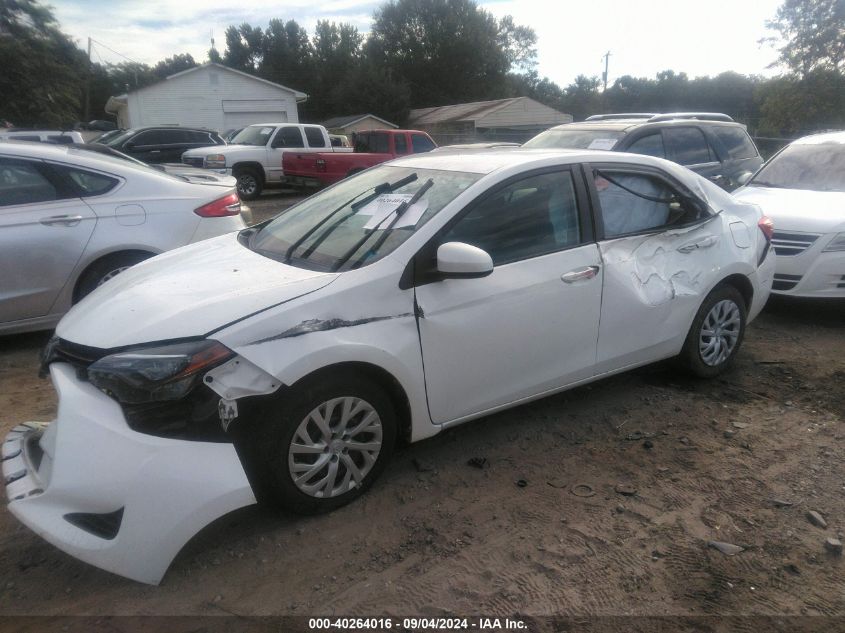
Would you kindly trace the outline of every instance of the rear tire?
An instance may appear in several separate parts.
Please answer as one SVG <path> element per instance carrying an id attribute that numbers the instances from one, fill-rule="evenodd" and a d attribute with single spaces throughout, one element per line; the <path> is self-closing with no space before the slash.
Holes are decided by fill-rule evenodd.
<path id="1" fill-rule="evenodd" d="M 729 285 L 722 285 L 717 287 L 705 298 L 692 323 L 679 359 L 688 371 L 698 377 L 711 378 L 723 373 L 732 363 L 740 347 L 744 337 L 747 313 L 744 299 L 737 289 Z"/>
<path id="2" fill-rule="evenodd" d="M 237 180 L 237 190 L 241 200 L 253 200 L 259 197 L 263 189 L 263 176 L 254 168 L 241 168 L 234 173 Z"/>
<path id="3" fill-rule="evenodd" d="M 316 514 L 330 511 L 351 502 L 367 490 L 384 469 L 392 454 L 395 443 L 397 424 L 395 411 L 391 399 L 376 383 L 353 374 L 341 374 L 335 377 L 308 381 L 292 393 L 269 402 L 258 414 L 258 419 L 247 440 L 253 473 L 259 478 L 259 500 L 289 511 L 302 514 Z"/>
<path id="4" fill-rule="evenodd" d="M 153 254 L 136 251 L 127 253 L 116 253 L 105 257 L 97 261 L 88 268 L 80 278 L 73 296 L 73 304 L 77 303 L 95 289 L 130 267 L 154 256 Z"/>

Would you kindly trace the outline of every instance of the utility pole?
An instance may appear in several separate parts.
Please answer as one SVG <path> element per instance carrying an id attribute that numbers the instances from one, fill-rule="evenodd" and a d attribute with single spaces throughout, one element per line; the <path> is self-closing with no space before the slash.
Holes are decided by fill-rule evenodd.
<path id="1" fill-rule="evenodd" d="M 605 61 L 605 68 L 602 76 L 603 80 L 603 88 L 605 92 L 607 90 L 608 74 L 609 57 L 611 56 L 611 51 L 608 50 L 606 54 L 602 57 Z"/>
<path id="2" fill-rule="evenodd" d="M 85 90 L 84 119 L 86 123 L 90 120 L 90 90 L 92 71 L 91 55 L 92 51 L 92 40 L 90 36 L 88 37 L 87 60 L 87 68 Z"/>

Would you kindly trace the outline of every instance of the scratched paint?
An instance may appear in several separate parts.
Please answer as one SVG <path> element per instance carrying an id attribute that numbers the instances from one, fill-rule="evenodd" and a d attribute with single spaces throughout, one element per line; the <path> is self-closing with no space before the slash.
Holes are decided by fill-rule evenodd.
<path id="1" fill-rule="evenodd" d="M 371 317 L 349 320 L 340 318 L 322 319 L 309 319 L 276 335 L 263 338 L 248 344 L 249 345 L 257 345 L 262 343 L 301 336 L 311 333 L 328 331 L 343 328 L 353 327 L 375 322 L 414 316 L 411 312 L 390 316 Z"/>

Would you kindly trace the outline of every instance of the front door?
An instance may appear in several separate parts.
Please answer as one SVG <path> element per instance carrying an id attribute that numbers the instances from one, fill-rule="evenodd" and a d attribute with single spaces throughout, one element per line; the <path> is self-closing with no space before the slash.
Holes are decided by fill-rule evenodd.
<path id="1" fill-rule="evenodd" d="M 441 424 L 552 390 L 593 375 L 601 298 L 602 272 L 598 248 L 591 238 L 589 222 L 585 222 L 583 189 L 567 168 L 521 177 L 473 204 L 434 243 L 467 242 L 490 253 L 495 267 L 488 277 L 469 279 L 442 279 L 416 286 L 416 299 L 422 314 L 419 324 L 429 408 L 433 422 Z"/>

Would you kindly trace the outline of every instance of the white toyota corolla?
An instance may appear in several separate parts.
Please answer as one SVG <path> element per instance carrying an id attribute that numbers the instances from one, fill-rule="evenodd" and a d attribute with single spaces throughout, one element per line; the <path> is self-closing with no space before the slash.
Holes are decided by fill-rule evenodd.
<path id="1" fill-rule="evenodd" d="M 771 158 L 744 187 L 734 192 L 738 199 L 759 205 L 775 224 L 773 244 L 777 256 L 773 292 L 792 296 L 826 298 L 845 297 L 845 131 L 809 136 L 796 140 Z"/>
<path id="2" fill-rule="evenodd" d="M 60 396 L 57 420 L 16 426 L 3 445 L 3 471 L 12 513 L 41 536 L 83 561 L 140 581 L 157 583 L 180 548 L 201 528 L 226 512 L 260 501 L 307 514 L 336 508 L 360 495 L 383 470 L 398 440 L 421 441 L 448 427 L 637 366 L 676 356 L 696 375 L 713 376 L 726 369 L 738 351 L 746 325 L 766 303 L 772 279 L 771 226 L 756 206 L 740 204 L 718 187 L 674 163 L 640 155 L 532 150 L 416 156 L 379 166 L 318 193 L 271 222 L 158 256 L 125 272 L 74 307 L 61 322 L 42 359 Z"/>

